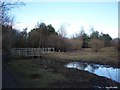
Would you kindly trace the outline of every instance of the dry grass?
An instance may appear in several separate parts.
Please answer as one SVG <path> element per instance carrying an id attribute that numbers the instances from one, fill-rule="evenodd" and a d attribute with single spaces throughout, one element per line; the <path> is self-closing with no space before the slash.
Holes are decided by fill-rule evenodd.
<path id="1" fill-rule="evenodd" d="M 20 60 L 12 60 L 8 62 L 9 65 L 12 70 L 16 72 L 16 74 L 17 74 L 21 77 L 22 81 L 25 86 L 23 87 L 28 88 L 26 87 L 32 88 L 30 87 L 34 88 L 36 87 L 41 88 L 50 87 L 49 84 L 51 83 L 63 81 L 67 80 L 65 78 L 65 77 L 60 74 L 54 73 L 52 73 L 53 69 L 49 68 L 50 69 L 46 69 L 44 68 L 44 64 L 42 65 L 40 64 L 41 60 L 40 63 L 38 58 L 38 60 L 32 59 L 24 59 Z"/>
<path id="2" fill-rule="evenodd" d="M 77 88 L 84 87 L 82 88 L 88 87 L 92 87 L 97 85 L 102 86 L 111 86 L 113 85 L 108 83 L 112 83 L 112 81 L 108 79 L 92 74 L 88 72 L 75 69 L 69 69 L 65 67 L 64 68 L 65 62 L 58 61 L 54 61 L 54 62 L 51 60 L 40 58 L 42 59 L 18 59 L 20 60 L 14 59 L 10 60 L 8 63 L 10 67 L 16 74 L 20 76 L 21 81 L 23 82 L 24 88 L 58 88 L 67 88 L 65 87 L 71 88 L 75 87 L 75 88 L 79 87 Z M 47 68 L 43 67 L 46 66 L 47 66 Z M 115 85 L 117 85 L 116 82 Z"/>
<path id="3" fill-rule="evenodd" d="M 113 47 L 104 47 L 106 48 L 103 48 L 98 52 L 91 51 L 93 50 L 91 48 L 83 49 L 79 51 L 73 52 L 57 52 L 45 55 L 46 58 L 53 59 L 58 60 L 56 59 L 61 60 L 74 60 L 85 61 L 97 63 L 104 64 L 117 65 L 118 61 L 118 51 Z"/>
<path id="4" fill-rule="evenodd" d="M 65 61 L 69 62 L 69 60 L 76 60 L 88 62 L 92 62 L 104 64 L 104 63 L 114 65 L 117 63 L 117 53 L 115 49 L 111 47 L 112 48 L 104 48 L 100 50 L 102 51 L 95 53 L 97 52 L 92 52 L 90 48 L 84 49 L 79 51 L 71 52 L 59 52 L 51 53 L 46 55 L 42 58 L 36 59 L 14 59 L 14 58 L 8 62 L 9 65 L 12 70 L 16 72 L 17 75 L 19 75 L 23 83 L 25 88 L 42 88 L 59 87 L 87 87 L 95 85 L 105 85 L 109 84 L 109 83 L 106 78 L 99 77 L 96 75 L 91 74 L 88 72 L 78 70 L 74 69 L 68 69 L 63 66 L 66 62 Z M 101 82 L 104 81 L 106 82 Z"/>

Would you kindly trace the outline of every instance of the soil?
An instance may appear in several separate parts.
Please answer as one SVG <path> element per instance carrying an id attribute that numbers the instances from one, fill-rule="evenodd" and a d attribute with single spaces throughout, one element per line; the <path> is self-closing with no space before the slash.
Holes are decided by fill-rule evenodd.
<path id="1" fill-rule="evenodd" d="M 32 58 L 33 59 L 21 59 L 17 61 L 18 60 L 9 60 L 8 64 L 8 68 L 9 66 L 10 68 L 15 64 L 26 60 L 26 62 L 29 61 L 27 62 L 32 63 L 36 66 L 33 67 L 39 67 L 40 69 L 49 70 L 51 69 L 51 73 L 56 74 L 57 74 L 61 75 L 65 77 L 65 80 L 56 81 L 51 83 L 48 83 L 48 88 L 94 88 L 103 87 L 101 88 L 110 87 L 117 87 L 115 86 L 119 87 L 120 85 L 120 84 L 107 78 L 98 76 L 94 74 L 88 73 L 90 72 L 74 69 L 69 69 L 63 66 L 65 65 L 65 64 L 69 62 L 70 61 L 64 61 L 64 62 L 60 60 L 51 60 L 44 58 L 40 58 L 36 59 Z M 23 88 L 25 87 L 29 88 L 29 84 L 28 86 L 27 83 L 23 86 L 19 83 L 15 84 L 17 80 L 18 83 L 21 79 L 23 81 L 21 82 L 26 82 L 24 78 L 25 78 L 25 75 L 21 75 L 21 74 L 17 68 L 17 71 L 13 69 L 10 70 L 14 70 L 12 71 L 16 72 L 17 76 L 20 76 L 18 77 L 13 77 L 15 76 L 11 74 L 8 78 L 9 81 L 8 82 L 4 82 L 4 88 L 8 87 L 10 87 L 6 85 L 10 85 L 13 89 L 13 87 L 16 88 L 21 88 L 19 87 Z M 40 74 L 35 74 L 35 75 L 30 76 L 33 77 L 32 80 L 36 80 L 37 78 L 41 78 L 41 76 L 36 78 L 37 75 L 38 75 Z M 22 63 L 21 64 L 21 65 L 25 65 L 25 62 L 24 62 Z M 33 83 L 28 81 L 30 80 L 26 81 L 32 84 Z M 5 76 L 9 74 L 7 73 L 5 73 Z M 3 78 L 3 81 L 7 79 Z M 27 67 L 31 68 L 32 67 L 26 66 Z M 32 86 L 31 87 L 31 88 L 35 86 L 34 85 Z M 35 88 L 40 88 L 39 86 Z M 3 71 L 6 72 L 6 71 L 7 70 Z M 10 62 L 13 61 L 12 63 Z M 26 69 L 28 68 L 23 68 Z M 45 88 L 47 88 L 46 86 Z M 10 81 L 12 82 L 9 82 Z"/>

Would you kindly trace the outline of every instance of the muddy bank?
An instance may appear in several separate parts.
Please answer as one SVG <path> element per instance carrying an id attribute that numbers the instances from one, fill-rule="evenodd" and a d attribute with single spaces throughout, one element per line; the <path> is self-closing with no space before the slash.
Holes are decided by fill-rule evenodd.
<path id="1" fill-rule="evenodd" d="M 12 72 L 14 71 L 11 71 L 5 64 L 3 65 L 2 66 L 2 89 L 9 88 L 22 88 L 22 84 L 20 78 L 16 76 L 16 74 Z"/>
<path id="2" fill-rule="evenodd" d="M 119 79 L 120 75 L 119 72 L 120 74 L 120 68 L 116 68 L 108 65 L 103 65 L 92 63 L 88 64 L 90 63 L 76 62 L 71 62 L 67 64 L 66 63 L 65 67 L 70 68 L 74 68 L 80 70 L 87 71 L 91 73 L 95 74 L 99 76 L 101 76 L 112 79 L 112 80 L 116 80 L 115 81 L 120 83 L 120 77 Z"/>
<path id="3" fill-rule="evenodd" d="M 64 62 L 60 60 L 52 60 L 44 58 L 40 58 L 38 59 L 18 59 L 20 60 L 13 59 L 8 62 L 9 67 L 15 72 L 16 72 L 16 74 L 20 76 L 21 80 L 24 82 L 24 86 L 23 87 L 27 88 L 31 87 L 29 88 L 92 88 L 90 87 L 95 88 L 99 86 L 100 87 L 109 87 L 118 86 L 116 87 L 120 86 L 120 84 L 116 82 L 106 78 L 98 76 L 94 74 L 88 73 L 90 72 L 74 69 L 69 69 L 63 66 L 69 61 L 64 61 Z"/>

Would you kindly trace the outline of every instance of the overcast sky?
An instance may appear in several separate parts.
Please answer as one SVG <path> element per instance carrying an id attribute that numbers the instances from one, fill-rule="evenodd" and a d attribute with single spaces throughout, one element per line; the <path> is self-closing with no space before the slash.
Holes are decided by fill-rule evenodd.
<path id="1" fill-rule="evenodd" d="M 57 32 L 59 28 L 59 27 L 64 24 L 66 27 L 67 36 L 69 37 L 76 33 L 80 32 L 82 26 L 83 26 L 86 33 L 89 34 L 90 34 L 90 28 L 92 27 L 96 30 L 100 32 L 107 33 L 113 38 L 119 37 L 118 36 L 118 3 L 116 2 L 25 2 L 26 5 L 18 8 L 15 8 L 12 12 L 15 18 L 15 23 L 16 21 L 15 27 L 21 30 L 24 28 L 28 27 L 28 31 L 29 31 L 33 28 L 34 28 L 37 23 L 38 22 L 42 22 L 46 23 L 46 25 L 50 24 L 54 27 Z"/>

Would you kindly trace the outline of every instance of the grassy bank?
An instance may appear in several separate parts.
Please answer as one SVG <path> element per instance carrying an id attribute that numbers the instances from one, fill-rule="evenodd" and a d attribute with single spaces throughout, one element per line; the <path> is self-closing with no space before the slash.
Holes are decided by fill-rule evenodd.
<path id="1" fill-rule="evenodd" d="M 45 57 L 49 59 L 54 60 L 54 59 L 57 60 L 65 61 L 66 60 L 79 61 L 83 61 L 92 63 L 107 64 L 115 66 L 118 66 L 118 51 L 113 47 L 105 47 L 107 48 L 103 48 L 98 52 L 91 51 L 93 50 L 90 48 L 83 49 L 79 51 L 69 52 L 57 52 L 48 54 L 43 57 Z"/>
<path id="2" fill-rule="evenodd" d="M 71 52 L 58 52 L 50 53 L 45 55 L 41 58 L 36 58 L 38 59 L 33 58 L 29 59 L 24 59 L 10 58 L 12 59 L 8 61 L 8 65 L 12 71 L 16 73 L 20 78 L 25 88 L 77 88 L 75 87 L 82 88 L 87 88 L 99 86 L 101 87 L 110 86 L 117 86 L 118 83 L 115 82 L 109 79 L 92 74 L 86 71 L 79 70 L 75 69 L 69 69 L 63 66 L 67 63 L 72 60 L 73 61 L 78 61 L 93 62 L 103 64 L 117 65 L 118 59 L 118 52 L 112 47 L 108 48 L 104 48 L 100 50 L 102 51 L 96 52 L 91 51 L 91 49 L 83 49 L 79 51 Z"/>
<path id="3" fill-rule="evenodd" d="M 42 58 L 40 59 L 21 59 L 19 60 L 13 59 L 8 62 L 8 64 L 11 70 L 15 72 L 20 78 L 20 79 L 24 86 L 22 87 L 27 88 L 77 88 L 87 88 L 99 86 L 101 87 L 110 86 L 117 86 L 117 83 L 112 81 L 112 80 L 92 74 L 86 71 L 83 71 L 75 69 L 69 69 L 65 67 L 64 68 L 65 61 L 64 63 L 60 61 L 51 60 L 47 60 L 47 59 Z"/>

